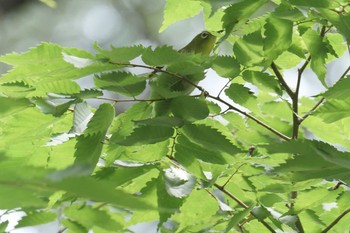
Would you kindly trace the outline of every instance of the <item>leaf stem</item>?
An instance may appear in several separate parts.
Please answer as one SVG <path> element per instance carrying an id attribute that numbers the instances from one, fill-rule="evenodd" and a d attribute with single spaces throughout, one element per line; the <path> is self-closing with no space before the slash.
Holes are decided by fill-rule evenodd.
<path id="1" fill-rule="evenodd" d="M 207 97 L 218 101 L 226 105 L 230 109 L 239 113 L 240 113 L 245 116 L 254 121 L 265 128 L 277 135 L 283 139 L 287 141 L 291 140 L 292 139 L 280 132 L 268 125 L 256 118 L 248 113 L 241 110 L 235 107 L 226 101 L 218 97 L 208 94 Z"/>

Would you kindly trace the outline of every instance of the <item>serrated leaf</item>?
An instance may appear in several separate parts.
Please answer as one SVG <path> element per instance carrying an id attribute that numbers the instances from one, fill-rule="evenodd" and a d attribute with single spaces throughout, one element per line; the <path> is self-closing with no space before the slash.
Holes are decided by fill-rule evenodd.
<path id="1" fill-rule="evenodd" d="M 127 146 L 136 145 L 151 144 L 163 141 L 169 139 L 174 133 L 174 129 L 169 127 L 159 126 L 155 126 L 145 125 L 134 129 L 134 130 L 130 135 L 123 139 L 117 140 L 113 140 L 113 144 L 114 143 Z"/>
<path id="2" fill-rule="evenodd" d="M 136 124 L 143 125 L 156 126 L 175 127 L 180 127 L 184 125 L 184 123 L 183 119 L 176 117 L 164 116 L 161 116 L 157 117 L 148 119 L 135 121 Z"/>
<path id="3" fill-rule="evenodd" d="M 101 154 L 102 149 L 105 138 L 106 133 L 115 115 L 113 106 L 107 103 L 104 103 L 98 108 L 94 115 L 89 122 L 86 129 L 83 134 L 78 137 L 76 146 L 76 150 L 74 155 L 76 159 L 74 164 L 78 165 L 83 164 L 88 165 L 92 170 L 95 167 Z"/>
<path id="4" fill-rule="evenodd" d="M 121 229 L 123 227 L 122 224 L 112 219 L 110 215 L 106 212 L 97 208 L 94 208 L 90 206 L 83 206 L 75 204 L 64 209 L 63 213 L 69 218 L 72 219 L 87 228 L 90 229 L 96 226 L 100 227 L 106 230 L 113 231 L 117 229 Z"/>
<path id="5" fill-rule="evenodd" d="M 174 115 L 174 116 L 184 120 L 185 121 L 193 122 L 194 121 L 204 119 L 209 115 L 209 110 L 204 100 L 195 98 L 188 96 L 183 96 L 175 98 L 171 101 L 171 105 L 170 107 L 171 111 Z"/>
<path id="6" fill-rule="evenodd" d="M 166 189 L 165 178 L 164 176 L 161 172 L 157 180 L 157 201 L 159 213 L 159 222 L 158 227 L 160 226 L 168 220 L 170 216 L 174 214 L 184 202 L 184 199 L 174 197 L 174 196 L 169 195 L 169 194 Z"/>
<path id="7" fill-rule="evenodd" d="M 311 29 L 308 29 L 302 36 L 303 39 L 310 53 L 311 57 L 311 69 L 315 72 L 322 84 L 326 86 L 325 79 L 326 73 L 327 71 L 325 65 L 325 60 L 327 57 L 327 53 L 328 51 L 326 43 L 324 42 L 322 37 L 315 31 Z"/>
<path id="8" fill-rule="evenodd" d="M 260 65 L 263 63 L 264 59 L 263 43 L 263 39 L 260 31 L 258 31 L 244 36 L 236 41 L 233 47 L 233 51 L 239 62 L 244 65 L 249 66 Z"/>
<path id="9" fill-rule="evenodd" d="M 350 86 L 350 80 L 349 75 L 347 78 L 340 80 L 331 87 L 325 92 L 321 94 L 319 94 L 329 99 L 334 99 L 345 100 L 349 98 L 350 98 L 349 94 Z"/>
<path id="10" fill-rule="evenodd" d="M 68 101 L 62 104 L 58 104 L 58 105 L 48 100 L 41 98 L 35 98 L 34 100 L 33 98 L 33 102 L 40 110 L 40 111 L 46 114 L 51 114 L 56 117 L 58 117 L 65 113 L 68 109 L 75 101 L 75 100 Z"/>
<path id="11" fill-rule="evenodd" d="M 241 1 L 233 4 L 227 8 L 225 10 L 225 14 L 222 19 L 223 23 L 223 27 L 225 28 L 226 34 L 230 34 L 234 28 L 238 28 L 244 24 L 245 24 L 247 20 L 251 17 L 251 15 L 255 12 L 267 2 L 266 0 L 244 0 L 246 1 Z"/>
<path id="12" fill-rule="evenodd" d="M 73 98 L 86 99 L 92 98 L 95 98 L 99 96 L 102 96 L 103 94 L 103 92 L 99 90 L 95 89 L 83 89 L 85 90 L 81 90 L 78 94 L 74 94 L 70 96 Z"/>
<path id="13" fill-rule="evenodd" d="M 277 93 L 278 95 L 282 95 L 282 91 L 278 81 L 272 76 L 266 73 L 259 72 L 255 71 L 250 71 L 248 70 L 243 72 L 242 76 L 245 81 L 249 82 L 258 87 L 259 90 L 268 92 Z"/>
<path id="14" fill-rule="evenodd" d="M 198 14 L 202 8 L 200 2 L 196 1 L 186 0 L 180 1 L 182 2 L 175 0 L 167 0 L 166 3 L 164 11 L 164 19 L 161 28 L 158 30 L 161 32 L 163 31 L 172 24 L 180 20 L 181 20 L 192 17 Z"/>
<path id="15" fill-rule="evenodd" d="M 171 64 L 175 62 L 179 62 L 185 58 L 186 57 L 175 50 L 171 47 L 167 46 L 161 46 L 163 47 L 158 47 L 153 50 L 151 48 L 147 48 L 143 53 L 142 55 L 142 59 L 147 65 L 154 66 L 162 66 Z"/>
<path id="16" fill-rule="evenodd" d="M 111 50 L 105 50 L 101 48 L 96 44 L 94 45 L 95 51 L 96 49 L 98 53 L 97 56 L 101 59 L 108 59 L 110 63 L 115 63 L 116 65 L 120 65 L 122 66 L 127 64 L 133 59 L 141 55 L 144 49 L 145 48 L 141 45 L 137 45 L 129 47 L 112 47 Z"/>
<path id="17" fill-rule="evenodd" d="M 72 94 L 76 94 L 80 92 L 80 86 L 76 83 L 70 80 L 49 80 L 51 81 L 44 82 L 40 82 L 36 87 L 36 91 L 32 94 L 30 95 L 35 96 L 45 96 L 49 93 L 54 93 L 68 95 Z"/>
<path id="18" fill-rule="evenodd" d="M 272 61 L 276 59 L 280 54 L 288 49 L 292 42 L 293 22 L 288 20 L 279 18 L 272 15 L 267 19 L 265 26 L 265 32 L 264 45 L 263 47 L 266 61 L 265 65 L 270 65 Z"/>
<path id="19" fill-rule="evenodd" d="M 219 56 L 214 59 L 212 67 L 220 76 L 228 78 L 234 78 L 239 75 L 240 71 L 240 66 L 236 60 L 232 57 L 226 56 Z"/>
<path id="20" fill-rule="evenodd" d="M 1 78 L 0 83 L 2 84 L 6 83 L 21 82 L 34 87 L 50 81 L 67 80 L 71 80 L 80 78 L 93 73 L 114 69 L 116 68 L 114 65 L 103 63 L 96 60 L 96 57 L 85 51 L 72 48 L 65 48 L 55 44 L 49 43 L 43 43 L 38 46 L 29 50 L 29 51 L 22 54 L 13 53 L 0 57 L 0 61 L 14 66 L 15 67 Z M 63 59 L 63 54 L 67 54 L 81 59 L 87 59 L 91 61 L 91 64 L 82 68 L 76 67 L 72 64 L 67 62 Z"/>
<path id="21" fill-rule="evenodd" d="M 88 228 L 87 230 L 85 227 L 78 223 L 69 219 L 62 219 L 62 225 L 66 227 L 67 227 L 68 233 L 84 233 L 88 232 Z"/>
<path id="22" fill-rule="evenodd" d="M 297 8 L 287 3 L 287 4 L 283 2 L 274 10 L 273 15 L 281 19 L 287 19 L 293 21 L 298 21 L 304 19 L 305 17 L 301 11 Z"/>
<path id="23" fill-rule="evenodd" d="M 341 14 L 333 10 L 334 9 L 319 8 L 318 10 L 323 17 L 324 17 L 332 23 L 337 29 L 347 40 L 348 41 L 350 41 L 350 14 Z M 332 3 L 334 4 L 338 4 L 334 2 L 336 1 L 328 1 L 330 5 Z"/>
<path id="24" fill-rule="evenodd" d="M 42 211 L 40 212 L 36 212 L 30 213 L 23 217 L 22 218 L 18 223 L 16 226 L 16 228 L 20 228 L 24 227 L 33 226 L 39 225 L 55 221 L 57 217 L 57 214 L 53 212 L 46 212 Z"/>
<path id="25" fill-rule="evenodd" d="M 86 102 L 82 102 L 75 105 L 73 120 L 73 126 L 71 130 L 69 131 L 72 133 L 81 134 L 87 127 L 87 125 L 89 121 L 93 115 L 88 104 Z"/>
<path id="26" fill-rule="evenodd" d="M 205 125 L 200 125 L 191 124 L 181 127 L 182 131 L 187 138 L 192 142 L 204 148 L 208 148 L 209 149 L 227 153 L 233 156 L 240 151 L 237 147 L 232 144 L 229 140 L 216 129 Z"/>
<path id="27" fill-rule="evenodd" d="M 119 93 L 126 96 L 136 96 L 142 93 L 144 90 L 146 86 L 146 80 L 127 72 L 113 72 L 109 73 L 104 73 L 100 75 L 96 75 L 94 78 L 94 82 L 97 88 L 99 88 Z"/>
<path id="28" fill-rule="evenodd" d="M 314 189 L 309 191 L 299 192 L 298 197 L 295 202 L 294 209 L 294 210 L 297 214 L 306 209 L 312 209 L 318 206 L 322 205 L 322 203 L 326 202 L 331 199 L 331 201 L 334 201 L 336 196 L 338 196 L 339 193 L 336 191 L 332 191 L 322 188 L 323 189 L 319 188 L 318 189 Z"/>
<path id="29" fill-rule="evenodd" d="M 243 86 L 243 85 L 235 83 L 232 83 L 229 88 L 225 90 L 225 94 L 232 100 L 236 103 L 241 105 L 250 109 L 254 109 L 258 106 L 258 102 L 256 100 L 256 96 L 251 92 L 249 88 Z"/>
<path id="30" fill-rule="evenodd" d="M 224 157 L 221 152 L 212 149 L 208 147 L 203 147 L 190 141 L 190 140 L 183 135 L 181 135 L 177 137 L 177 142 L 175 145 L 175 157 L 178 158 L 180 157 L 184 159 L 185 158 L 189 156 L 193 156 L 198 159 L 209 163 L 220 164 L 227 164 L 228 162 Z"/>
<path id="31" fill-rule="evenodd" d="M 319 117 L 324 120 L 323 121 L 327 123 L 331 123 L 340 120 L 344 118 L 350 117 L 350 100 L 348 99 L 343 100 L 339 99 L 330 99 L 320 107 L 312 114 L 315 116 Z"/>
<path id="32" fill-rule="evenodd" d="M 276 172 L 283 173 L 288 172 L 289 176 L 288 178 L 294 180 L 323 179 L 334 179 L 349 180 L 348 177 L 350 174 L 349 168 L 350 162 L 350 157 L 348 153 L 339 151 L 328 144 L 316 141 L 292 141 L 280 143 L 272 144 L 266 147 L 270 153 L 289 153 L 294 154 L 293 158 L 289 159 L 285 163 L 274 169 Z"/>
<path id="33" fill-rule="evenodd" d="M 68 177 L 59 181 L 49 183 L 50 187 L 56 188 L 60 190 L 64 190 L 70 194 L 80 197 L 100 202 L 106 202 L 124 208 L 138 209 L 142 209 L 153 208 L 149 205 L 140 200 L 133 195 L 125 192 L 121 190 L 116 190 L 114 182 L 107 181 L 95 179 L 91 177 Z"/>
<path id="34" fill-rule="evenodd" d="M 337 1 L 321 0 L 310 0 L 306 1 L 302 0 L 290 0 L 289 2 L 294 5 L 303 6 L 315 7 L 324 8 L 334 8 L 339 7 L 339 3 Z"/>

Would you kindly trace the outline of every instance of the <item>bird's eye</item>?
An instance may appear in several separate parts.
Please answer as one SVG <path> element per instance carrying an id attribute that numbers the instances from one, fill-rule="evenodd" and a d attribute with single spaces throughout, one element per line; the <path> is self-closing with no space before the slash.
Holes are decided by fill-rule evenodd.
<path id="1" fill-rule="evenodd" d="M 209 33 L 207 32 L 202 32 L 201 34 L 201 38 L 206 39 L 209 35 Z"/>

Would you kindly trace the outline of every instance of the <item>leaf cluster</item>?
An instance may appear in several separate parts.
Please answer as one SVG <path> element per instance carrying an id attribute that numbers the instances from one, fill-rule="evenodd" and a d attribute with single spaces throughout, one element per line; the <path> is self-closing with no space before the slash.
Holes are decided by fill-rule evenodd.
<path id="1" fill-rule="evenodd" d="M 95 54 L 75 48 L 68 48 L 45 42 L 23 54 L 12 53 L 0 57 L 0 61 L 13 67 L 0 78 L 0 194 L 0 209 L 8 209 L 4 214 L 22 210 L 26 215 L 17 223 L 16 228 L 38 225 L 61 219 L 61 232 L 129 232 L 134 224 L 156 221 L 159 232 L 326 232 L 347 232 L 347 226 L 338 221 L 348 221 L 350 158 L 349 130 L 350 110 L 348 67 L 331 87 L 328 77 L 333 75 L 327 65 L 342 56 L 348 48 L 350 37 L 349 16 L 350 6 L 348 1 L 256 0 L 235 1 L 225 0 L 166 0 L 162 30 L 174 23 L 203 11 L 207 29 L 213 31 L 224 30 L 217 43 L 227 43 L 232 48 L 227 55 L 215 54 L 211 57 L 179 52 L 168 46 L 152 48 L 139 45 L 104 49 L 94 44 Z M 305 69 L 314 72 L 311 82 L 323 84 L 325 91 L 314 96 L 300 96 L 300 88 L 306 78 Z M 227 82 L 218 94 L 209 92 L 198 83 L 211 77 L 206 73 L 209 68 Z M 92 76 L 94 87 L 86 90 L 76 81 L 87 76 Z M 119 103 L 133 103 L 124 112 L 119 112 Z M 287 70 L 296 79 L 292 85 L 286 77 Z M 149 88 L 155 94 L 148 98 L 143 97 Z M 101 101 L 97 107 L 91 104 L 91 99 Z M 5 231 L 8 223 L 2 221 L 0 228 Z M 187 90 L 195 89 L 201 94 L 193 95 Z M 147 73 L 140 74 L 136 69 L 143 69 Z M 106 92 L 114 97 L 105 97 Z"/>

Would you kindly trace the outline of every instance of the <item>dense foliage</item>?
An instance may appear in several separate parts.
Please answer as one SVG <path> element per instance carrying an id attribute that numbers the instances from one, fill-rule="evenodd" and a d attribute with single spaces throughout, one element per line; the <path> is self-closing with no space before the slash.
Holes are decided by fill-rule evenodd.
<path id="1" fill-rule="evenodd" d="M 203 12 L 207 29 L 211 31 L 224 30 L 217 42 L 232 45 L 230 54 L 206 57 L 195 54 L 179 53 L 171 47 L 165 46 L 154 48 L 138 45 L 105 50 L 94 44 L 96 55 L 74 48 L 67 48 L 51 43 L 43 43 L 22 54 L 13 53 L 2 56 L 0 61 L 14 67 L 0 78 L 0 208 L 8 212 L 23 211 L 27 214 L 19 222 L 16 228 L 41 224 L 57 220 L 64 232 L 128 232 L 129 227 L 138 223 L 156 221 L 159 232 L 331 232 L 348 232 L 350 216 L 350 197 L 348 185 L 350 181 L 350 108 L 348 67 L 332 87 L 326 77 L 332 75 L 325 65 L 346 53 L 350 36 L 350 3 L 346 0 L 246 0 L 242 1 L 218 0 L 166 0 L 162 30 L 175 22 Z M 187 77 L 195 74 L 204 80 L 207 69 L 212 69 L 228 83 L 217 93 L 211 93 L 195 83 L 189 82 L 202 94 L 188 95 L 174 91 L 164 91 L 164 98 L 145 99 L 138 96 L 146 91 L 148 80 L 163 74 L 186 81 Z M 307 78 L 326 87 L 323 93 L 308 97 L 300 97 L 301 80 Z M 83 89 L 75 80 L 94 74 L 94 88 Z M 166 100 L 168 114 L 155 115 L 154 104 Z M 122 101 L 134 103 L 124 112 L 116 115 L 115 110 Z M 143 68 L 155 75 L 136 75 L 134 68 Z M 286 81 L 285 70 L 293 73 L 295 84 Z M 104 102 L 95 109 L 90 104 L 91 98 Z M 118 94 L 120 98 L 108 98 L 102 95 L 107 91 Z M 307 77 L 304 70 L 312 68 L 315 76 Z M 1 231 L 5 231 L 8 221 L 0 224 Z"/>

